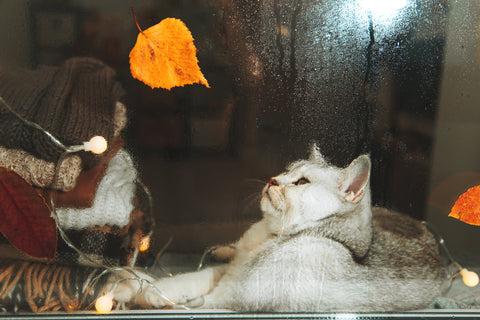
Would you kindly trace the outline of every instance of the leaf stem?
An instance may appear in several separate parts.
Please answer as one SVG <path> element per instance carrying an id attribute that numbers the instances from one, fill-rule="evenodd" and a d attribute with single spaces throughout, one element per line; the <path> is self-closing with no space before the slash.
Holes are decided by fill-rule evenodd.
<path id="1" fill-rule="evenodd" d="M 140 27 L 138 23 L 137 19 L 133 5 L 129 6 L 131 7 L 132 13 L 135 23 L 137 27 L 141 34 L 142 33 L 143 35 L 143 31 Z"/>

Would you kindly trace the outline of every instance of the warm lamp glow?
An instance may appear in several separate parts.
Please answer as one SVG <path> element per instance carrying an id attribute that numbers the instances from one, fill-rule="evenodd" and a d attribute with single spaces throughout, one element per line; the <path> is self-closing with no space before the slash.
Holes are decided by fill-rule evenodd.
<path id="1" fill-rule="evenodd" d="M 87 142 L 84 142 L 85 151 L 89 151 L 95 154 L 100 154 L 106 151 L 106 150 L 108 146 L 107 142 L 105 138 L 101 136 L 95 136 L 92 138 Z"/>
<path id="2" fill-rule="evenodd" d="M 151 237 L 147 236 L 141 239 L 139 246 L 139 250 L 140 252 L 144 252 L 148 250 L 150 246 L 150 238 Z"/>
<path id="3" fill-rule="evenodd" d="M 95 307 L 98 313 L 104 314 L 108 313 L 112 310 L 113 306 L 113 300 L 111 294 L 107 294 L 98 298 L 95 303 Z"/>
<path id="4" fill-rule="evenodd" d="M 475 287 L 479 282 L 479 277 L 475 272 L 467 270 L 468 269 L 463 269 L 459 272 L 462 276 L 464 284 L 470 287 Z"/>

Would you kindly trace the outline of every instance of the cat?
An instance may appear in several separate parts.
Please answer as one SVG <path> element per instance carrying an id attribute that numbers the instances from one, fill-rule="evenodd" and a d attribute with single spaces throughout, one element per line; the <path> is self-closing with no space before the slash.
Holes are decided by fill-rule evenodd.
<path id="1" fill-rule="evenodd" d="M 286 172 L 270 179 L 263 190 L 260 204 L 264 218 L 251 226 L 235 245 L 234 257 L 229 263 L 210 267 L 198 271 L 155 280 L 145 275 L 157 289 L 144 285 L 140 291 L 138 280 L 117 282 L 114 297 L 117 301 L 137 304 L 144 307 L 160 307 L 173 304 L 186 305 L 198 305 L 202 308 L 226 309 L 244 312 L 310 312 L 333 311 L 395 311 L 425 308 L 440 292 L 445 275 L 435 238 L 422 223 L 411 218 L 379 207 L 372 207 L 369 183 L 371 162 L 368 155 L 361 155 L 345 168 L 338 168 L 327 163 L 317 147 L 313 145 L 309 160 L 300 160 L 289 165 Z"/>

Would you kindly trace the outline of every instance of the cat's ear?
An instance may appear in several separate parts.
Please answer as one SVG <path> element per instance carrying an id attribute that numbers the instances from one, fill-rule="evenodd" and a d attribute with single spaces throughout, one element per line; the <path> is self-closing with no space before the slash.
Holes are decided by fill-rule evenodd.
<path id="1" fill-rule="evenodd" d="M 316 143 L 312 143 L 309 160 L 312 161 L 318 162 L 319 163 L 323 163 L 326 165 L 327 163 L 323 157 L 323 156 L 320 151 L 320 149 Z"/>
<path id="2" fill-rule="evenodd" d="M 343 180 L 340 186 L 340 191 L 343 195 L 344 199 L 350 202 L 356 202 L 360 200 L 364 192 L 368 185 L 370 174 L 371 163 L 368 155 L 361 155 L 353 161 L 348 167 L 343 170 Z"/>

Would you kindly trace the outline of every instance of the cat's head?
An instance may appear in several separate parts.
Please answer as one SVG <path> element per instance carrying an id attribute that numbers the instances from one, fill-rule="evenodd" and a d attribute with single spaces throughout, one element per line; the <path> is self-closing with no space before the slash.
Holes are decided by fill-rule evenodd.
<path id="1" fill-rule="evenodd" d="M 262 191 L 261 208 L 266 218 L 276 225 L 275 229 L 280 232 L 302 227 L 335 214 L 344 214 L 356 210 L 361 207 L 370 208 L 370 200 L 369 180 L 371 163 L 368 155 L 362 155 L 357 158 L 346 168 L 340 168 L 330 165 L 325 161 L 318 148 L 314 145 L 309 159 L 295 162 L 288 166 L 287 171 L 271 179 Z"/>

